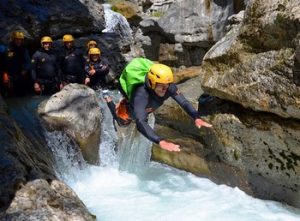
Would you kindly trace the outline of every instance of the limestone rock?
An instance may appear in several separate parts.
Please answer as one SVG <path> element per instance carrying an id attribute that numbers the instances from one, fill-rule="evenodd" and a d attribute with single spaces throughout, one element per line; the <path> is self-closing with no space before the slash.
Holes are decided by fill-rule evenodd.
<path id="1" fill-rule="evenodd" d="M 59 92 L 50 97 L 50 99 L 40 105 L 38 112 L 44 121 L 52 128 L 56 130 L 64 130 L 70 137 L 76 141 L 81 149 L 84 159 L 88 162 L 94 164 L 100 163 L 99 162 L 100 127 L 100 122 L 102 118 L 99 106 L 99 100 L 96 96 L 95 91 L 83 85 L 75 84 L 70 84 L 66 86 Z"/>
<path id="2" fill-rule="evenodd" d="M 62 220 L 75 221 L 95 221 L 96 217 L 90 213 L 88 211 L 85 206 L 77 196 L 73 190 L 69 187 L 63 183 L 57 180 L 54 180 L 48 183 L 46 180 L 40 179 L 35 180 L 27 183 L 24 187 L 17 191 L 14 199 L 9 207 L 6 212 L 6 216 L 2 217 L 8 220 L 19 221 L 28 221 L 49 220 L 58 221 Z"/>
<path id="3" fill-rule="evenodd" d="M 202 86 L 206 92 L 217 97 L 239 103 L 245 107 L 258 111 L 262 111 L 274 113 L 285 118 L 300 118 L 300 88 L 295 85 L 293 79 L 293 70 L 295 45 L 293 45 L 298 36 L 300 21 L 299 15 L 300 10 L 298 1 L 268 1 L 262 2 L 257 0 L 249 1 L 248 7 L 245 12 L 245 18 L 242 25 L 232 29 L 227 36 L 215 45 L 207 54 L 204 59 L 203 67 L 205 74 L 204 80 Z"/>
<path id="4" fill-rule="evenodd" d="M 214 116 L 211 122 L 214 125 L 212 130 L 207 130 L 208 134 L 205 136 L 208 147 L 210 145 L 220 161 L 237 169 L 248 176 L 245 177 L 252 194 L 258 197 L 286 202 L 297 207 L 300 207 L 300 192 L 299 181 L 300 165 L 299 167 L 300 155 L 299 149 L 300 143 L 300 123 L 290 120 L 283 120 L 271 115 L 258 115 L 254 113 L 246 114 L 218 114 Z"/>
<path id="5" fill-rule="evenodd" d="M 16 191 L 17 191 L 30 180 L 39 179 L 55 179 L 55 173 L 53 167 L 54 160 L 52 154 L 46 145 L 46 141 L 42 139 L 38 139 L 31 134 L 30 138 L 27 136 L 7 112 L 7 107 L 3 101 L 2 97 L 0 97 L 0 140 L 1 144 L 0 153 L 0 178 L 1 182 L 0 189 L 0 212 L 5 211 L 10 204 L 12 199 L 13 199 Z M 29 134 L 30 130 L 26 133 Z"/>
<path id="6" fill-rule="evenodd" d="M 1 1 L 0 6 L 0 25 L 1 29 L 0 34 L 0 41 L 4 42 L 8 42 L 9 33 L 15 30 L 23 30 L 25 33 L 27 38 L 31 39 L 38 39 L 44 35 L 49 35 L 55 38 L 61 36 L 66 33 L 75 34 L 92 33 L 101 31 L 105 27 L 98 22 L 102 19 L 100 14 L 97 22 L 91 15 L 86 6 L 81 3 L 77 0 L 72 0 L 67 3 L 60 1 L 34 1 L 28 0 L 24 1 L 18 0 L 12 0 L 8 5 L 6 1 Z"/>

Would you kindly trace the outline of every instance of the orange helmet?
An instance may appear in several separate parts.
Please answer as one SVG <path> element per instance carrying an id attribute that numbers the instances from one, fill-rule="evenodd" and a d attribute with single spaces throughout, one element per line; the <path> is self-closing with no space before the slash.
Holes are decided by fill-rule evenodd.
<path id="1" fill-rule="evenodd" d="M 152 89 L 155 89 L 157 83 L 167 84 L 169 83 L 173 83 L 174 81 L 173 73 L 170 67 L 167 66 L 163 64 L 153 64 L 151 67 L 149 72 L 148 73 L 148 78 L 150 85 Z"/>

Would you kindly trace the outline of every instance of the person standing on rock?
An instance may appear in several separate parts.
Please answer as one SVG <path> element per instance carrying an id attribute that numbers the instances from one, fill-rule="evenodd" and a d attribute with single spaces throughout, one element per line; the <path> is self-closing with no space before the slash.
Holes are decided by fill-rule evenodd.
<path id="1" fill-rule="evenodd" d="M 84 68 L 85 60 L 83 54 L 81 50 L 75 47 L 74 41 L 74 37 L 69 34 L 67 34 L 63 36 L 63 39 L 64 46 L 60 59 L 60 67 L 62 71 L 62 79 L 64 83 L 64 84 L 75 83 L 83 84 L 84 82 Z"/>
<path id="2" fill-rule="evenodd" d="M 132 120 L 135 120 L 138 131 L 151 141 L 159 145 L 163 149 L 170 151 L 180 151 L 179 145 L 169 142 L 157 135 L 147 122 L 148 118 L 148 115 L 154 111 L 164 103 L 164 101 L 171 97 L 194 119 L 195 126 L 199 128 L 202 127 L 212 127 L 212 125 L 204 121 L 198 117 L 198 113 L 187 99 L 182 94 L 174 83 L 173 71 L 167 66 L 163 64 L 156 64 L 145 58 L 135 58 L 124 69 L 119 79 L 121 93 L 125 96 L 116 107 L 110 96 L 104 93 L 104 98 L 114 118 L 120 126 L 125 126 L 131 123 Z"/>
<path id="3" fill-rule="evenodd" d="M 33 54 L 31 62 L 32 64 L 32 78 L 34 82 L 34 90 L 36 94 L 41 94 L 46 95 L 55 93 L 61 89 L 62 87 L 59 66 L 59 64 L 57 59 L 51 48 L 52 46 L 52 38 L 48 36 L 41 37 L 41 48 Z"/>
<path id="4" fill-rule="evenodd" d="M 101 59 L 101 52 L 99 48 L 91 48 L 89 51 L 89 57 L 86 62 L 85 67 L 86 76 L 85 80 L 85 84 L 90 86 L 92 89 L 105 88 L 107 85 L 107 76 L 109 72 L 109 66 L 105 61 Z"/>
<path id="5" fill-rule="evenodd" d="M 30 76 L 30 57 L 28 51 L 24 46 L 24 39 L 25 37 L 23 32 L 19 31 L 13 31 L 10 37 L 10 41 L 8 45 L 4 54 L 3 68 L 2 77 L 3 83 L 5 90 L 5 95 L 11 96 L 11 95 L 15 96 L 19 96 L 26 95 L 30 90 L 30 85 L 31 81 Z"/>
<path id="6" fill-rule="evenodd" d="M 97 46 L 97 42 L 94 40 L 89 40 L 86 46 L 87 48 L 86 55 L 85 56 L 85 60 L 89 59 L 89 50 L 92 48 L 96 48 Z"/>

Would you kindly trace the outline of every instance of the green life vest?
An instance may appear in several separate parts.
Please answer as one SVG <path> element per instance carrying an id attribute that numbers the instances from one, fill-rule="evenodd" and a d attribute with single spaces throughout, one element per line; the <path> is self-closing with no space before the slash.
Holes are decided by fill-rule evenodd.
<path id="1" fill-rule="evenodd" d="M 153 64 L 153 62 L 145 58 L 135 58 L 129 63 L 127 65 L 124 70 L 123 70 L 119 79 L 120 84 L 123 90 L 129 99 L 131 99 L 132 94 L 137 86 L 142 84 L 145 82 L 145 78 L 146 74 L 150 71 L 150 69 Z"/>

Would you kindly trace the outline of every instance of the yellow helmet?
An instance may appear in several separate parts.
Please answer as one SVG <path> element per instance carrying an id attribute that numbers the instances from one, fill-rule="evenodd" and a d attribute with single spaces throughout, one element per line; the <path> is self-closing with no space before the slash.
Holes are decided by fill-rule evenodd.
<path id="1" fill-rule="evenodd" d="M 97 42 L 93 40 L 90 40 L 87 44 L 87 48 L 88 48 L 92 45 L 93 45 L 97 46 Z"/>
<path id="2" fill-rule="evenodd" d="M 173 73 L 170 67 L 167 66 L 163 64 L 153 64 L 151 67 L 149 72 L 148 73 L 148 78 L 150 85 L 152 89 L 155 89 L 157 83 L 168 84 L 168 83 L 172 83 L 174 80 Z"/>
<path id="3" fill-rule="evenodd" d="M 45 36 L 41 38 L 41 44 L 48 42 L 46 43 L 52 43 L 53 42 L 52 38 L 48 36 Z"/>
<path id="4" fill-rule="evenodd" d="M 74 41 L 74 37 L 72 35 L 68 34 L 67 34 L 63 36 L 63 42 L 70 42 Z"/>
<path id="5" fill-rule="evenodd" d="M 101 53 L 100 49 L 98 48 L 91 48 L 89 51 L 89 55 L 100 55 Z"/>
<path id="6" fill-rule="evenodd" d="M 11 33 L 10 39 L 11 41 L 15 39 L 24 39 L 24 33 L 20 31 L 15 31 Z"/>

